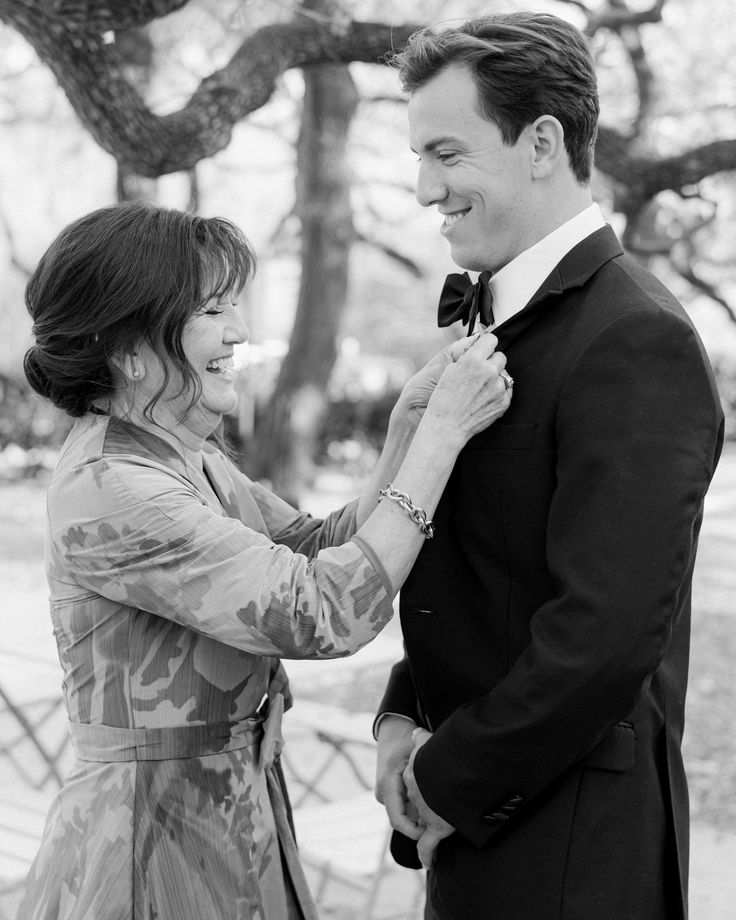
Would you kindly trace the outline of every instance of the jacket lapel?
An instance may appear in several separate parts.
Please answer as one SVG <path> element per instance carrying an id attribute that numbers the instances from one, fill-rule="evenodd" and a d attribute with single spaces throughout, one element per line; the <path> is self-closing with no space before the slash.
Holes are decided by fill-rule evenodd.
<path id="1" fill-rule="evenodd" d="M 592 234 L 572 249 L 560 262 L 540 286 L 524 308 L 493 331 L 499 340 L 498 350 L 503 350 L 530 326 L 542 313 L 549 299 L 560 295 L 565 292 L 582 286 L 607 262 L 623 254 L 621 244 L 610 226 L 606 225 Z"/>

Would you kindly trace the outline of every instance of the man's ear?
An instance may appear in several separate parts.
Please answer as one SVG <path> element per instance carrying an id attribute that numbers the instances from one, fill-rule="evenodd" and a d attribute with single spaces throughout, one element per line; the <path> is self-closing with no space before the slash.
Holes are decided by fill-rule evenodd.
<path id="1" fill-rule="evenodd" d="M 567 156 L 564 144 L 564 130 L 558 119 L 550 115 L 542 115 L 533 122 L 527 130 L 531 132 L 531 138 L 533 146 L 532 172 L 533 178 L 542 179 L 546 178 L 553 174 L 562 160 L 567 161 Z"/>

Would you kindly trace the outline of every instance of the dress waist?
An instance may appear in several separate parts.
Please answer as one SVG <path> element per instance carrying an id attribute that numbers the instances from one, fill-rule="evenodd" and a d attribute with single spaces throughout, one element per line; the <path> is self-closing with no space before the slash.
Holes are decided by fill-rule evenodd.
<path id="1" fill-rule="evenodd" d="M 269 766 L 280 752 L 282 745 L 281 724 L 284 708 L 284 694 L 277 693 L 269 698 L 266 710 L 242 721 L 131 729 L 95 723 L 70 722 L 71 739 L 77 757 L 82 761 L 111 762 L 168 760 L 208 755 L 256 747 L 253 757 L 261 767 Z"/>

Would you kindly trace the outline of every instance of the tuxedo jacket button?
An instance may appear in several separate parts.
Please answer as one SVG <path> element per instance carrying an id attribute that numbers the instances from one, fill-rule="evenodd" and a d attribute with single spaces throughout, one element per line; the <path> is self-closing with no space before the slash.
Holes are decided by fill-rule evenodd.
<path id="1" fill-rule="evenodd" d="M 500 811 L 497 811 L 488 816 L 484 816 L 484 821 L 491 823 L 497 823 L 508 820 L 509 816 Z"/>

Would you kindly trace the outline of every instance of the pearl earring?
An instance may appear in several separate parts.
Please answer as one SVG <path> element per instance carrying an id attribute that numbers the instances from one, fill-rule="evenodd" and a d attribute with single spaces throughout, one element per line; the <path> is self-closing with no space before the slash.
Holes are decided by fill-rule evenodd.
<path id="1" fill-rule="evenodd" d="M 133 378 L 137 378 L 136 379 L 140 377 L 140 372 L 136 369 L 134 369 L 132 374 Z"/>

